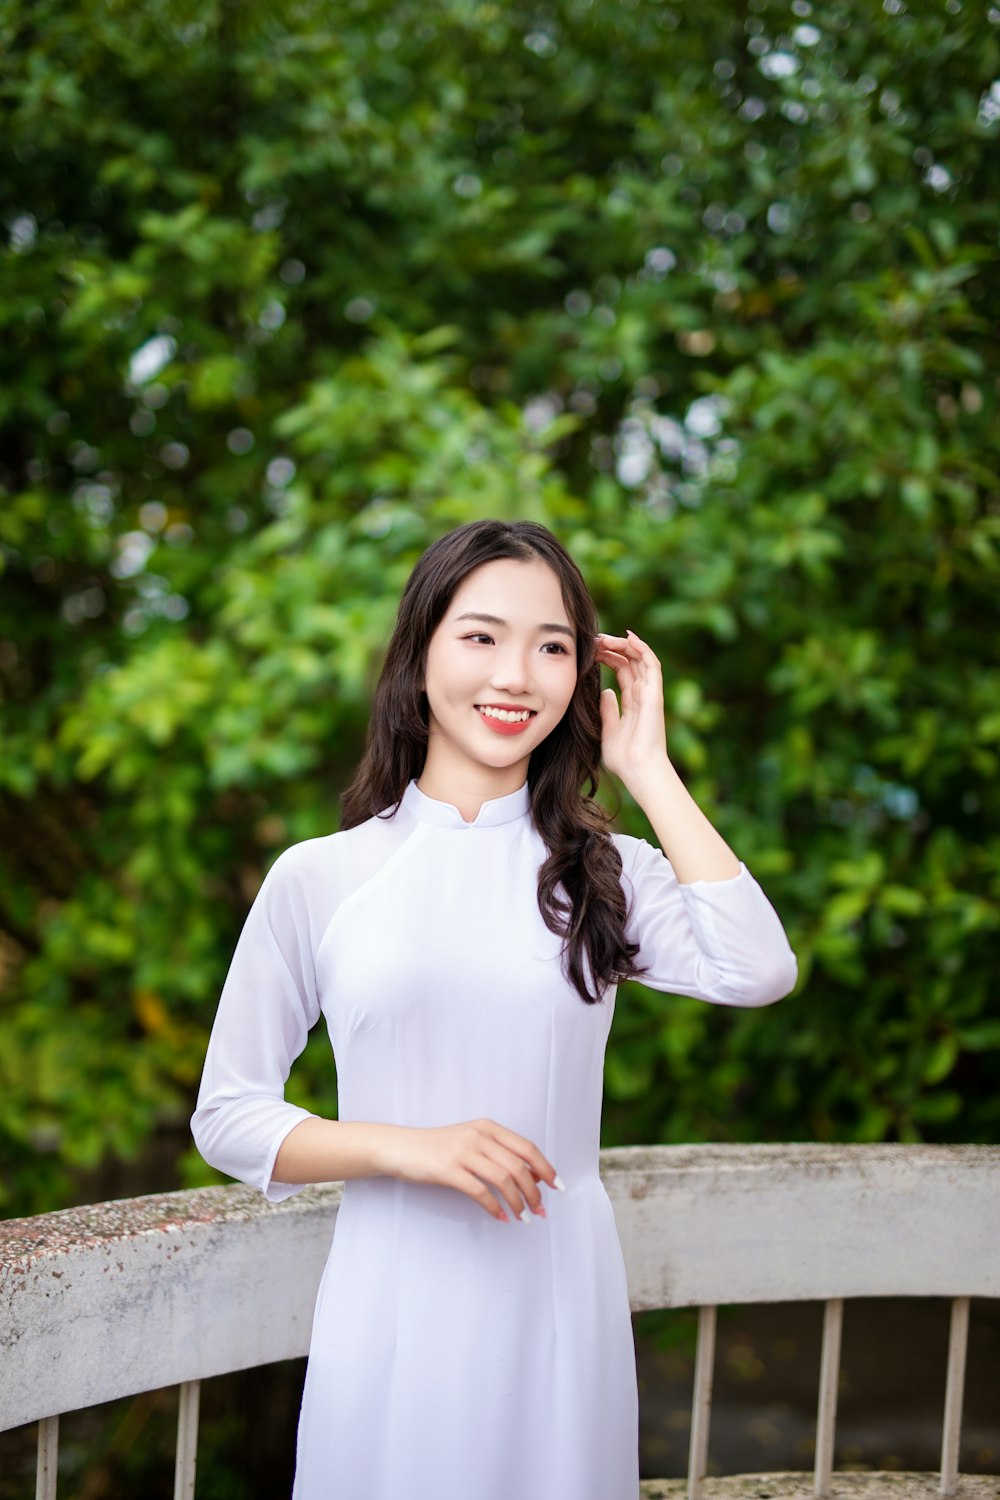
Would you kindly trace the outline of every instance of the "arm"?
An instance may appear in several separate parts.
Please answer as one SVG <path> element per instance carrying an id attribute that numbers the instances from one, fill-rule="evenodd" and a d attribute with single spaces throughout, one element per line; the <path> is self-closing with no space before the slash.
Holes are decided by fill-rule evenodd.
<path id="1" fill-rule="evenodd" d="M 301 856 L 287 850 L 270 869 L 244 923 L 225 981 L 211 1034 L 191 1131 L 201 1155 L 214 1167 L 264 1192 L 270 1201 L 279 1202 L 297 1189 L 273 1178 L 274 1161 L 285 1136 L 299 1123 L 310 1118 L 309 1112 L 284 1100 L 284 1087 L 294 1060 L 304 1048 L 309 1030 L 319 1016 L 306 904 L 297 867 Z"/>
<path id="2" fill-rule="evenodd" d="M 389 1175 L 405 1181 L 451 1187 L 465 1193 L 499 1221 L 510 1222 L 491 1187 L 505 1199 L 514 1214 L 523 1219 L 532 1212 L 546 1217 L 537 1182 L 544 1180 L 550 1187 L 563 1188 L 554 1168 L 531 1141 L 485 1118 L 444 1127 L 410 1127 L 362 1122 L 342 1122 L 311 1117 L 295 1126 L 280 1145 L 274 1168 L 276 1181 L 299 1184 Z"/>
<path id="3" fill-rule="evenodd" d="M 629 790 L 645 814 L 680 883 L 685 884 L 697 881 L 723 881 L 738 876 L 741 868 L 740 861 L 687 791 L 671 761 L 664 752 L 662 762 L 650 764 L 643 775 L 635 778 Z"/>
<path id="4" fill-rule="evenodd" d="M 662 854 L 643 841 L 627 840 L 633 848 L 628 872 L 633 887 L 632 934 L 640 943 L 639 962 L 650 969 L 646 980 L 653 988 L 741 1006 L 769 1004 L 789 993 L 797 980 L 797 964 L 780 921 L 762 890 L 684 787 L 667 753 L 660 663 L 651 649 L 630 631 L 626 637 L 599 636 L 597 657 L 616 672 L 621 691 L 621 712 L 613 689 L 601 694 L 602 755 L 608 769 L 618 775 L 647 817 L 659 841 Z"/>
<path id="5" fill-rule="evenodd" d="M 663 707 L 662 670 L 654 652 L 630 631 L 625 637 L 599 635 L 597 659 L 614 669 L 621 689 L 621 714 L 612 688 L 601 693 L 602 756 L 608 769 L 618 776 L 646 815 L 680 882 L 725 880 L 739 875 L 741 863 L 687 791 L 668 756 Z"/>

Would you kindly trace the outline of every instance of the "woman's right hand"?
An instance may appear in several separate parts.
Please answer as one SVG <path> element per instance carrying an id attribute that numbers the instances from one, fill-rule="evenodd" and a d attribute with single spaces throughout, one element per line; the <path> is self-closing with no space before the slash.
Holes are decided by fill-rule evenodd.
<path id="1" fill-rule="evenodd" d="M 530 1140 L 486 1118 L 440 1127 L 388 1126 L 382 1153 L 382 1171 L 401 1180 L 450 1187 L 467 1195 L 498 1221 L 510 1222 L 492 1189 L 508 1204 L 514 1217 L 522 1217 L 526 1210 L 545 1218 L 545 1210 L 538 1185 L 540 1180 L 560 1189 L 564 1186 L 551 1164 Z"/>

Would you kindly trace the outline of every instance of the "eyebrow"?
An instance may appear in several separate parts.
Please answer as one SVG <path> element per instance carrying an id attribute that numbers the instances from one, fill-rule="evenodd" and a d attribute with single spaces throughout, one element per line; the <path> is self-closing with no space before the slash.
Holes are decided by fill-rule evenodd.
<path id="1" fill-rule="evenodd" d="M 489 614 L 469 612 L 456 617 L 456 622 L 463 620 L 474 620 L 496 626 L 507 627 L 507 622 L 500 618 Z M 575 640 L 575 632 L 567 626 L 555 623 L 544 623 L 538 626 L 538 631 L 546 633 L 554 632 L 568 636 L 571 640 Z"/>

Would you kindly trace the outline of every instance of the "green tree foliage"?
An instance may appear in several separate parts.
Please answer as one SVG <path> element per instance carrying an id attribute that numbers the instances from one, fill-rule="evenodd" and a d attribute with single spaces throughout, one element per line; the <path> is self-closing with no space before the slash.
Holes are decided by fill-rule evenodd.
<path id="1" fill-rule="evenodd" d="M 693 791 L 767 887 L 788 925 L 803 971 L 798 997 L 760 1016 L 623 987 L 608 1062 L 607 1139 L 995 1139 L 1000 1118 L 995 953 L 998 918 L 998 554 L 995 153 L 1000 119 L 999 11 L 968 0 L 656 3 L 646 0 L 314 4 L 0 0 L 0 102 L 3 112 L 0 446 L 0 839 L 0 1124 L 7 1212 L 57 1202 L 68 1170 L 129 1154 L 190 1107 L 217 995 L 246 907 L 277 850 L 333 829 L 402 582 L 430 538 L 475 515 L 532 516 L 563 536 L 591 581 L 607 629 L 636 628 L 664 659 L 672 750 Z M 292 1075 L 297 1100 L 328 1110 L 336 1097 L 325 1039 Z M 627 802 L 622 826 L 646 831 Z"/>

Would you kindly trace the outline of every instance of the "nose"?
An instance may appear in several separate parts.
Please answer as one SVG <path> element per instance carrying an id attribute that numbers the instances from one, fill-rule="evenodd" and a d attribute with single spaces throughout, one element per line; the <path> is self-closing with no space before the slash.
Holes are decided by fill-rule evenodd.
<path id="1" fill-rule="evenodd" d="M 497 650 L 493 660 L 493 685 L 496 690 L 506 692 L 512 695 L 529 693 L 532 686 L 532 673 L 530 663 L 530 647 L 521 647 L 512 642 Z"/>

